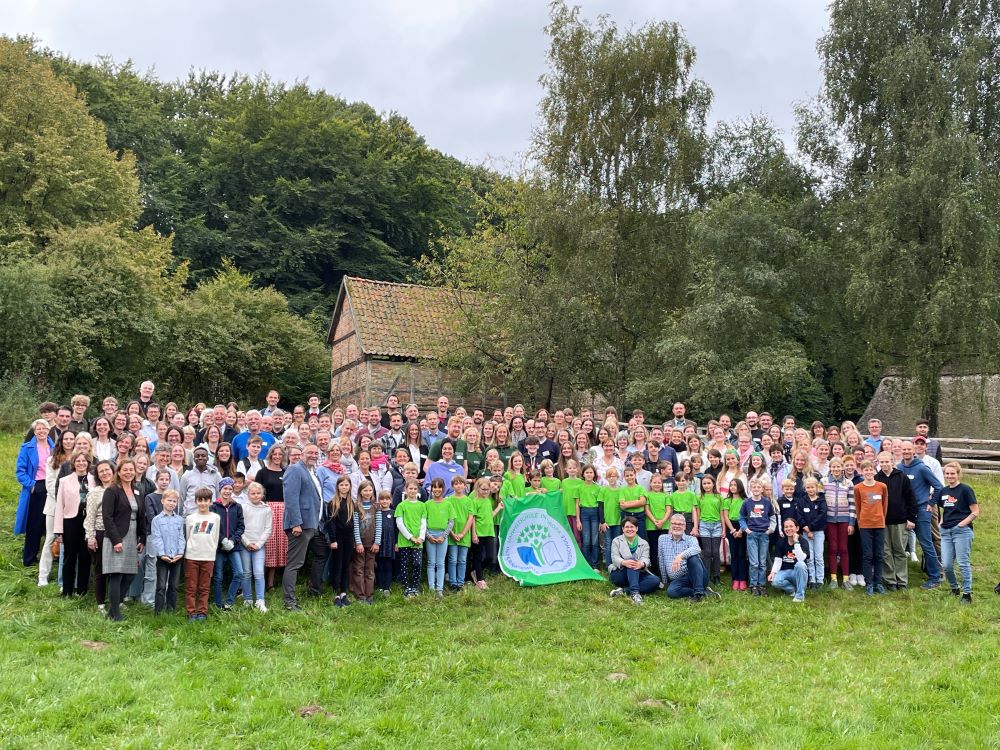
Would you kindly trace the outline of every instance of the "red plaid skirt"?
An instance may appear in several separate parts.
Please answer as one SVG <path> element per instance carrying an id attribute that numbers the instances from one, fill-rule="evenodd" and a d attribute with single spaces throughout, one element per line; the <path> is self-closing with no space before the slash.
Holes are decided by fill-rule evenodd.
<path id="1" fill-rule="evenodd" d="M 267 502 L 272 511 L 273 520 L 272 533 L 265 545 L 265 567 L 275 568 L 284 567 L 287 562 L 287 538 L 284 532 L 283 527 L 284 502 Z"/>

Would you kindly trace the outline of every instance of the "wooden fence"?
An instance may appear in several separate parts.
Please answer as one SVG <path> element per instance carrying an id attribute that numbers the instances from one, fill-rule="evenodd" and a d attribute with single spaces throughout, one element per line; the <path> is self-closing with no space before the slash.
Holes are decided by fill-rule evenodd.
<path id="1" fill-rule="evenodd" d="M 943 462 L 957 461 L 962 467 L 963 473 L 971 475 L 991 475 L 1000 476 L 1000 440 L 992 440 L 973 438 L 936 438 L 941 445 Z M 912 439 L 912 436 L 902 438 L 890 436 L 893 440 L 904 439 Z"/>

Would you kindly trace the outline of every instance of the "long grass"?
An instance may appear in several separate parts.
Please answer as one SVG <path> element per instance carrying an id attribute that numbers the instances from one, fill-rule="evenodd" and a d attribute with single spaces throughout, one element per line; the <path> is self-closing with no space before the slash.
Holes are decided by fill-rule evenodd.
<path id="1" fill-rule="evenodd" d="M 397 593 L 371 607 L 334 608 L 329 597 L 304 601 L 303 613 L 287 613 L 274 596 L 271 613 L 211 611 L 206 623 L 188 623 L 182 615 L 157 617 L 132 604 L 125 623 L 113 624 L 99 616 L 92 600 L 63 602 L 52 585 L 40 590 L 19 561 L 20 540 L 10 534 L 17 488 L 12 478 L 17 438 L 0 438 L 0 703 L 0 747 L 9 748 L 365 748 L 432 747 L 475 748 L 979 748 L 1000 746 L 995 669 L 998 657 L 1000 600 L 991 590 L 1000 571 L 999 525 L 993 513 L 1000 486 L 977 482 L 984 518 L 975 526 L 975 604 L 963 608 L 944 590 L 903 592 L 875 598 L 841 591 L 812 594 L 802 606 L 774 594 L 763 601 L 728 591 L 720 603 L 673 602 L 650 596 L 643 608 L 608 598 L 608 585 L 574 584 L 521 590 L 507 581 L 494 581 L 489 592 L 471 591 L 437 602 L 425 597 L 408 603 Z"/>

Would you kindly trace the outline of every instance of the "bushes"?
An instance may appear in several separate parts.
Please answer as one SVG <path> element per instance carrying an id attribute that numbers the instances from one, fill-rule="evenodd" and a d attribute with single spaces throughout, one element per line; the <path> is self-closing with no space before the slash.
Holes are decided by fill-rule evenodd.
<path id="1" fill-rule="evenodd" d="M 34 391 L 25 379 L 14 377 L 0 378 L 0 433 L 13 432 L 20 434 L 31 421 L 38 416 L 37 408 L 42 399 Z"/>

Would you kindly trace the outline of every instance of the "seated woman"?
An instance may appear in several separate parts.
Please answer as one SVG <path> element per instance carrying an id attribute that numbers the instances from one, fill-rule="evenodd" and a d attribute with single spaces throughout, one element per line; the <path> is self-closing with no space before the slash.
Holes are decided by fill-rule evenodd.
<path id="1" fill-rule="evenodd" d="M 806 563 L 809 558 L 810 551 L 807 537 L 799 535 L 799 524 L 795 518 L 787 517 L 783 522 L 784 536 L 780 537 L 776 544 L 774 562 L 768 579 L 775 588 L 791 594 L 794 602 L 800 603 L 804 601 L 808 573 Z"/>
<path id="2" fill-rule="evenodd" d="M 638 522 L 634 516 L 624 516 L 621 524 L 622 534 L 614 539 L 611 546 L 611 563 L 609 567 L 610 581 L 617 586 L 611 593 L 612 597 L 628 595 L 636 605 L 643 604 L 643 594 L 648 594 L 658 590 L 660 583 L 659 578 L 649 572 L 650 558 L 650 551 L 648 543 L 638 535 Z"/>

